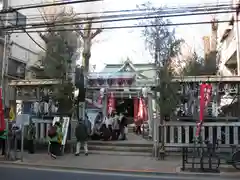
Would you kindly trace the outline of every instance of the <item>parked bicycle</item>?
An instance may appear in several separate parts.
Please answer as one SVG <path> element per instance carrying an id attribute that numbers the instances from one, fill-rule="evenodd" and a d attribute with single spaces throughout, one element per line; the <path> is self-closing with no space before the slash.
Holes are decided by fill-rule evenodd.
<path id="1" fill-rule="evenodd" d="M 208 163 L 209 164 L 209 168 L 214 169 L 218 169 L 220 165 L 222 159 L 226 161 L 226 164 L 232 165 L 235 169 L 240 170 L 240 148 L 236 145 L 230 145 L 232 152 L 230 152 L 224 155 L 220 153 L 220 148 L 219 143 L 220 145 L 221 140 L 218 139 L 216 142 L 212 143 L 211 144 L 209 140 L 205 140 L 204 142 L 206 147 L 202 146 L 201 145 L 200 159 L 200 163 L 203 168 L 203 165 Z"/>

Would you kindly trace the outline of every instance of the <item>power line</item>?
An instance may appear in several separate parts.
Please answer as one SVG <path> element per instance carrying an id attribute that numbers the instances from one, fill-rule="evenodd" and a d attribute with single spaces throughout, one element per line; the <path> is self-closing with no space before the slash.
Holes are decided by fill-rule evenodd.
<path id="1" fill-rule="evenodd" d="M 56 3 L 52 3 L 42 4 L 43 3 L 37 4 L 27 5 L 16 7 L 15 8 L 11 7 L 7 9 L 2 9 L 4 10 L 0 11 L 0 14 L 2 14 L 14 12 L 21 10 L 28 9 L 43 8 L 43 7 L 60 6 L 69 4 L 86 3 L 101 1 L 104 1 L 102 0 L 78 0 L 74 1 L 68 1 Z"/>
<path id="2" fill-rule="evenodd" d="M 168 23 L 159 25 L 155 24 L 136 25 L 122 26 L 116 26 L 102 27 L 101 29 L 109 30 L 114 29 L 124 29 L 141 28 L 152 27 L 169 26 L 180 26 L 193 25 L 197 25 L 210 24 L 213 22 L 211 21 L 200 21 L 202 22 L 197 22 L 179 23 Z M 70 28 L 68 29 L 60 29 L 56 30 L 52 29 L 50 30 L 37 30 L 27 31 L 25 32 L 32 33 L 49 32 L 55 32 L 70 31 L 87 30 L 96 30 L 100 28 L 90 28 L 92 29 L 84 28 Z M 229 20 L 225 20 L 221 21 L 216 22 L 218 23 L 221 23 L 232 22 Z M 14 31 L 16 32 L 11 32 L 14 33 L 25 33 L 20 31 Z"/>
<path id="3" fill-rule="evenodd" d="M 222 2 L 221 4 L 209 3 L 208 5 L 204 4 L 205 5 L 200 4 L 193 6 L 172 6 L 154 7 L 153 9 L 143 8 L 126 9 L 118 10 L 110 10 L 99 12 L 96 11 L 83 13 L 76 13 L 76 15 L 84 15 L 99 14 L 99 13 L 103 14 L 114 13 L 131 12 L 147 11 L 160 10 L 160 9 L 163 10 L 165 9 L 170 10 L 189 9 L 202 8 L 207 9 L 205 8 L 222 7 L 228 6 L 231 7 L 232 5 L 232 3 L 226 2 Z M 55 14 L 46 14 L 52 16 L 57 15 Z M 15 8 L 20 7 L 22 6 L 18 6 L 16 7 L 12 7 Z M 33 5 L 35 4 L 30 4 L 26 6 Z M 41 2 L 40 4 L 36 4 L 38 5 L 42 5 Z M 62 1 L 57 1 L 60 2 Z M 68 2 L 67 4 L 69 4 Z"/>
<path id="4" fill-rule="evenodd" d="M 206 10 L 199 9 L 195 9 L 187 11 L 184 10 L 180 11 L 179 10 L 175 12 L 176 11 L 165 11 L 167 12 L 161 11 L 162 12 L 157 11 L 153 12 L 135 13 L 124 14 L 106 15 L 101 16 L 87 17 L 80 17 L 71 19 L 68 21 L 77 21 L 81 20 L 85 21 L 90 19 L 93 20 L 116 18 L 130 17 L 139 16 L 150 16 L 157 15 L 162 14 L 160 15 L 169 14 L 180 14 L 189 13 L 190 16 L 193 13 L 199 12 L 209 13 L 213 14 L 219 12 L 223 12 L 231 10 L 233 11 L 236 8 L 229 7 L 225 7 L 227 8 L 217 8 L 209 9 L 208 12 L 206 12 Z M 48 22 L 44 24 L 55 24 L 59 22 L 61 23 L 64 21 L 62 20 L 57 20 L 53 22 Z M 42 19 L 42 17 L 37 17 L 40 18 L 41 22 L 40 24 L 43 24 Z M 7 19 L 10 20 L 16 20 L 14 19 Z M 31 20 L 31 18 L 28 18 L 28 20 Z M 35 19 L 37 18 L 32 18 L 32 20 Z M 30 25 L 29 23 L 28 25 Z"/>
<path id="5" fill-rule="evenodd" d="M 174 13 L 179 13 L 192 12 L 211 11 L 235 9 L 237 8 L 233 8 L 230 4 L 228 5 L 217 6 L 205 7 L 198 7 L 186 8 L 180 7 L 176 9 L 177 8 L 167 8 L 167 7 L 163 9 L 159 8 L 151 9 L 142 9 L 124 10 L 114 11 L 110 11 L 98 12 L 102 14 L 107 14 L 111 12 L 115 12 L 122 13 L 124 14 L 116 14 L 100 16 L 92 16 L 89 18 L 94 19 L 109 18 L 114 17 L 127 16 L 138 15 L 142 15 L 140 14 L 127 14 L 124 12 L 143 12 L 147 14 L 156 14 L 154 13 L 162 14 L 167 13 L 165 14 Z M 40 18 L 42 19 L 42 16 L 35 15 L 36 16 L 28 18 L 28 20 Z M 85 15 L 92 14 L 92 12 L 88 12 L 90 13 L 76 13 L 73 15 Z M 72 20 L 80 20 L 87 19 L 88 16 L 87 16 L 83 18 L 76 18 Z M 56 14 L 52 14 L 52 15 L 48 17 L 52 17 L 56 16 Z M 10 20 L 16 20 L 14 19 L 7 19 Z M 34 16 L 34 15 L 32 15 L 30 16 Z M 27 16 L 29 17 L 29 15 Z"/>
<path id="6" fill-rule="evenodd" d="M 138 20 L 154 19 L 159 18 L 180 17 L 187 16 L 206 15 L 212 14 L 231 13 L 235 12 L 237 11 L 232 11 L 228 10 L 230 11 L 219 11 L 211 12 L 195 13 L 175 14 L 165 15 L 142 17 L 126 18 L 112 19 L 96 21 L 91 21 L 92 24 L 97 23 L 117 22 L 127 21 Z M 59 24 L 53 23 L 34 23 L 26 25 L 31 27 L 27 27 L 24 29 L 30 29 L 47 28 L 59 26 L 74 26 L 87 24 L 90 22 L 65 22 L 63 23 L 57 23 Z M 19 27 L 2 27 L 2 29 L 9 30 L 17 30 L 20 28 L 24 28 L 21 26 L 17 26 Z"/>

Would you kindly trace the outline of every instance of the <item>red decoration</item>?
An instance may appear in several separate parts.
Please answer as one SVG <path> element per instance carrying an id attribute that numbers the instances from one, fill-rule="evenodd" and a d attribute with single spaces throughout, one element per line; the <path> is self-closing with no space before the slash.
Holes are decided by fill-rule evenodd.
<path id="1" fill-rule="evenodd" d="M 5 130 L 6 126 L 6 123 L 4 118 L 4 114 L 2 100 L 2 88 L 0 88 L 0 131 L 1 131 Z"/>
<path id="2" fill-rule="evenodd" d="M 139 100 L 136 96 L 134 99 L 134 122 L 137 122 L 138 120 L 138 112 Z"/>
<path id="3" fill-rule="evenodd" d="M 142 97 L 141 99 L 140 97 L 139 101 L 138 116 L 138 120 L 146 121 L 147 119 L 147 108 L 145 103 Z"/>
<path id="4" fill-rule="evenodd" d="M 208 84 L 201 84 L 200 87 L 200 105 L 199 122 L 197 124 L 196 138 L 197 137 L 200 135 L 201 129 L 203 123 L 204 111 L 206 107 L 210 101 L 210 99 L 212 92 L 212 85 Z"/>
<path id="5" fill-rule="evenodd" d="M 111 92 L 108 98 L 108 104 L 107 109 L 107 113 L 110 114 L 115 110 L 115 98 L 113 93 Z"/>

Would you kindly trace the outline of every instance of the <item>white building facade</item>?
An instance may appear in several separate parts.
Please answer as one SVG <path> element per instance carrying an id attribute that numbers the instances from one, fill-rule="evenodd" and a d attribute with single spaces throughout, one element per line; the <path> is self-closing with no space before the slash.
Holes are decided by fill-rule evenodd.
<path id="1" fill-rule="evenodd" d="M 240 75 L 240 64 L 238 56 L 238 50 L 237 52 L 239 42 L 239 38 L 238 36 L 240 27 L 238 22 L 237 21 L 240 17 L 239 12 L 239 8 L 238 8 L 236 13 L 229 14 L 225 14 L 224 20 L 229 20 L 229 22 L 227 23 L 223 23 L 219 24 L 218 41 L 218 56 L 219 74 L 223 75 L 224 76 L 233 76 Z M 233 7 L 237 7 L 236 2 L 237 0 L 233 0 L 232 5 Z"/>

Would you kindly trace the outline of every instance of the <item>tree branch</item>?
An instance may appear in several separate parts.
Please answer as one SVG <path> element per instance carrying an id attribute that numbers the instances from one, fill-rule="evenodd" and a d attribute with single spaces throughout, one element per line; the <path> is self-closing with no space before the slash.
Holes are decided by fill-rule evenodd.
<path id="1" fill-rule="evenodd" d="M 101 28 L 97 29 L 94 33 L 92 33 L 90 38 L 93 39 L 99 34 L 102 32 L 102 29 Z"/>

